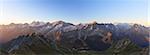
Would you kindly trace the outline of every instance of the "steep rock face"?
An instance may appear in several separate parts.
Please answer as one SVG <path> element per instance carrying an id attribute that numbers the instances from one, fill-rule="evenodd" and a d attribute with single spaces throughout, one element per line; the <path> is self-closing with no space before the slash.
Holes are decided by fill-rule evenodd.
<path id="1" fill-rule="evenodd" d="M 135 24 L 136 25 L 133 25 L 131 29 L 130 28 L 126 35 L 128 36 L 130 40 L 136 44 L 141 47 L 144 47 L 149 46 L 149 32 L 150 32 L 146 27 Z"/>
<path id="2" fill-rule="evenodd" d="M 68 54 L 80 54 L 84 53 L 89 54 L 106 54 L 110 55 L 115 54 L 121 54 L 130 55 L 134 54 L 141 55 L 148 55 L 149 52 L 148 47 L 144 48 L 141 48 L 137 46 L 137 45 L 130 41 L 130 39 L 126 38 L 125 38 L 121 40 L 118 40 L 116 43 L 115 41 L 111 42 L 111 46 L 109 43 L 106 43 L 100 40 L 99 35 L 94 35 L 88 36 L 86 40 L 81 40 L 74 38 L 70 38 L 66 37 L 62 38 L 62 40 L 60 42 L 58 41 L 53 42 L 53 41 L 46 38 L 42 35 L 34 34 L 30 35 L 28 35 L 20 36 L 20 37 L 9 42 L 3 46 L 1 46 L 2 48 L 1 47 L 1 52 L 5 54 L 19 54 L 30 55 L 28 54 L 33 55 L 47 55 L 51 54 L 56 55 L 61 54 L 59 55 Z M 97 52 L 92 52 L 94 51 L 99 51 Z M 84 51 L 86 52 L 81 52 Z M 105 52 L 104 50 L 105 48 Z M 76 40 L 73 40 L 74 39 Z"/>
<path id="3" fill-rule="evenodd" d="M 21 54 L 27 55 L 31 54 L 29 55 L 35 55 L 40 54 L 38 55 L 43 54 L 58 54 L 62 53 L 58 51 L 55 46 L 53 46 L 51 41 L 46 39 L 46 38 L 43 37 L 43 35 L 37 35 L 33 34 L 31 35 L 25 35 L 18 37 L 18 38 L 11 41 L 6 44 L 4 44 L 1 46 L 1 50 L 5 52 L 5 54 L 11 54 L 9 55 L 14 54 L 19 54 L 23 55 Z"/>
<path id="4" fill-rule="evenodd" d="M 84 51 L 91 53 L 89 51 L 100 51 L 100 53 L 102 52 L 103 54 L 110 53 L 110 55 L 113 54 L 120 54 L 127 53 L 132 55 L 133 54 L 138 54 L 143 51 L 147 55 L 149 50 L 148 51 L 149 43 L 149 34 L 150 32 L 148 28 L 140 25 L 134 24 L 136 25 L 122 24 L 115 25 L 111 24 L 99 24 L 95 22 L 96 23 L 87 24 L 83 24 L 75 25 L 61 21 L 57 21 L 57 22 L 50 23 L 46 23 L 34 22 L 31 24 L 20 24 L 18 25 L 14 24 L 10 26 L 5 26 L 10 28 L 7 29 L 9 29 L 14 28 L 11 30 L 15 29 L 14 31 L 18 30 L 19 34 L 22 33 L 20 36 L 16 35 L 18 36 L 14 39 L 8 42 L 1 45 L 0 45 L 2 49 L 1 48 L 1 52 L 8 54 L 16 54 L 14 53 L 21 54 L 28 54 L 23 51 L 29 51 L 30 55 L 33 54 L 54 54 L 58 55 L 55 53 L 62 54 L 71 53 L 73 54 L 74 52 L 77 53 Z M 24 32 L 28 31 L 31 33 L 35 33 L 37 34 L 28 35 L 24 35 L 29 33 L 24 33 Z M 23 32 L 19 32 L 22 30 L 24 30 Z M 15 28 L 18 27 L 17 29 Z M 3 27 L 2 30 L 4 29 Z M 41 51 L 44 50 L 46 51 Z M 132 51 L 127 51 L 130 50 Z M 16 33 L 15 31 L 14 33 Z M 97 53 L 99 52 L 95 52 Z"/>

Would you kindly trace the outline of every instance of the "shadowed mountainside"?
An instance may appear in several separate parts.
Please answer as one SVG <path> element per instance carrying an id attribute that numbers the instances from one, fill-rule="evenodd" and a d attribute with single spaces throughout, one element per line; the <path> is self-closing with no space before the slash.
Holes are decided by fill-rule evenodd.
<path id="1" fill-rule="evenodd" d="M 38 22 L 34 22 L 30 24 L 19 24 L 1 25 L 0 28 L 1 32 L 0 33 L 1 34 L 0 38 L 5 39 L 3 36 L 6 36 L 6 39 L 8 38 L 10 38 L 8 42 L 4 42 L 4 43 L 0 45 L 2 54 L 16 54 L 35 55 L 41 54 L 46 55 L 51 54 L 55 55 L 62 54 L 79 54 L 83 55 L 88 54 L 105 54 L 109 55 L 118 54 L 133 55 L 137 54 L 138 55 L 148 55 L 149 49 L 148 50 L 149 44 L 149 35 L 150 31 L 148 27 L 145 27 L 141 25 L 135 24 L 125 24 L 127 23 L 117 24 L 116 25 L 109 23 L 111 24 L 105 24 L 101 23 L 101 24 L 95 22 L 87 24 L 81 24 L 75 25 L 61 21 L 57 21 L 57 22 L 50 23 Z"/>

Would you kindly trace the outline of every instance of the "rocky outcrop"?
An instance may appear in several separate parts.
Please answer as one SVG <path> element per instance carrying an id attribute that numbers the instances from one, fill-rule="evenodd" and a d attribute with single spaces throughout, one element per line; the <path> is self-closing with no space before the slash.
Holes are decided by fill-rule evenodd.
<path id="1" fill-rule="evenodd" d="M 4 43 L 0 45 L 1 49 L 1 52 L 5 54 L 16 54 L 35 55 L 42 54 L 46 55 L 51 54 L 55 55 L 70 54 L 105 54 L 110 55 L 114 54 L 129 55 L 136 55 L 134 54 L 141 55 L 148 55 L 149 49 L 148 50 L 149 44 L 149 34 L 150 32 L 148 28 L 137 24 L 133 25 L 125 24 L 120 24 L 116 25 L 109 23 L 111 24 L 100 24 L 95 22 L 90 24 L 83 24 L 75 25 L 61 21 L 56 21 L 58 22 L 51 23 L 47 23 L 33 22 L 32 25 L 28 24 L 25 25 L 27 26 L 22 25 L 25 29 L 23 30 L 28 31 L 32 31 L 31 34 L 27 34 L 27 33 L 21 35 L 8 42 Z M 24 27 L 28 27 L 31 29 L 29 30 Z M 21 29 L 18 25 L 15 26 L 17 26 Z M 14 25 L 16 24 L 11 25 L 14 26 Z"/>

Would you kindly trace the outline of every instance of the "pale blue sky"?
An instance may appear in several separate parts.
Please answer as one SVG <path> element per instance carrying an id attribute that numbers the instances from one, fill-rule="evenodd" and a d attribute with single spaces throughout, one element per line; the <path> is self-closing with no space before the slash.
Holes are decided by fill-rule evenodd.
<path id="1" fill-rule="evenodd" d="M 102 23 L 100 22 L 110 22 L 114 23 L 116 22 L 120 22 L 125 23 L 123 22 L 131 23 L 135 23 L 148 24 L 148 0 L 0 0 L 0 11 L 1 9 L 0 18 L 0 24 L 7 24 L 13 22 L 20 23 L 36 21 L 46 21 L 50 22 L 58 20 L 63 20 L 68 22 L 77 23 L 85 23 L 95 21 Z"/>

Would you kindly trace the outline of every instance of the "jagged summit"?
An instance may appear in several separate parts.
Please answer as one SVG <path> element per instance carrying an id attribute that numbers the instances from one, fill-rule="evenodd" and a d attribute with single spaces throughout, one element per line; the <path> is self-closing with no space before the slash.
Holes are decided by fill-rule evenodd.
<path id="1" fill-rule="evenodd" d="M 40 22 L 33 22 L 30 24 L 21 24 L 17 25 L 15 24 L 8 26 L 10 25 L 6 25 L 0 26 L 0 40 L 9 40 L 9 43 L 8 41 L 2 42 L 5 44 L 0 46 L 5 48 L 1 51 L 14 54 L 15 53 L 19 53 L 20 50 L 24 51 L 28 51 L 32 53 L 33 55 L 33 52 L 36 53 L 49 53 L 50 49 L 51 51 L 56 50 L 53 52 L 57 53 L 58 51 L 61 55 L 63 51 L 64 52 L 71 53 L 70 51 L 77 51 L 84 50 L 89 51 L 87 50 L 98 51 L 102 51 L 107 50 L 110 48 L 116 48 L 114 49 L 122 48 L 120 49 L 124 48 L 122 51 L 126 49 L 128 46 L 129 45 L 136 47 L 138 49 L 148 48 L 149 44 L 149 37 L 150 29 L 147 29 L 149 28 L 137 24 L 133 25 L 127 24 L 117 24 L 115 25 L 111 23 L 99 23 L 95 22 L 86 24 L 82 24 L 74 25 L 73 24 L 61 21 L 58 21 L 50 23 Z M 46 50 L 43 52 L 38 52 L 41 50 Z M 132 50 L 132 49 L 133 48 L 129 49 Z M 31 34 L 33 35 L 28 35 Z M 1 37 L 4 36 L 6 37 Z M 121 47 L 116 47 L 119 46 Z M 21 49 L 25 49 L 23 50 Z M 29 50 L 30 48 L 31 50 Z M 64 50 L 65 48 L 65 52 Z M 31 51 L 32 49 L 33 51 Z M 68 50 L 69 49 L 71 50 Z"/>
<path id="2" fill-rule="evenodd" d="M 113 32 L 120 32 L 117 30 L 120 30 L 121 28 L 122 32 L 131 28 L 132 27 L 133 27 L 135 26 L 127 23 L 120 23 L 113 25 L 115 24 L 109 23 L 98 23 L 94 21 L 93 23 L 78 24 L 76 25 L 62 21 L 58 21 L 50 23 L 51 22 L 45 22 L 35 21 L 31 22 L 33 23 L 27 24 L 29 23 L 21 24 L 17 24 L 13 23 L 9 25 L 0 25 L 0 31 L 1 29 L 0 34 L 0 40 L 4 40 L 2 41 L 0 41 L 0 42 L 4 42 L 10 40 L 14 38 L 16 38 L 16 36 L 23 35 L 23 34 L 27 34 L 31 33 L 36 32 L 49 35 L 48 33 L 55 31 L 59 31 L 61 30 L 65 32 L 66 32 L 79 29 L 85 29 L 89 28 L 91 29 L 95 28 L 100 29 L 107 29 L 107 31 L 111 30 Z M 146 29 L 147 31 L 147 28 L 149 32 L 150 28 L 149 30 L 147 27 L 142 26 L 138 24 L 135 25 L 138 25 L 139 28 L 140 26 L 142 30 Z M 10 33 L 11 34 L 8 34 L 6 33 Z M 12 31 L 14 33 L 11 33 Z M 6 37 L 3 37 L 4 36 Z"/>
<path id="3" fill-rule="evenodd" d="M 52 23 L 55 24 L 63 24 L 67 22 L 62 21 L 56 21 Z"/>

